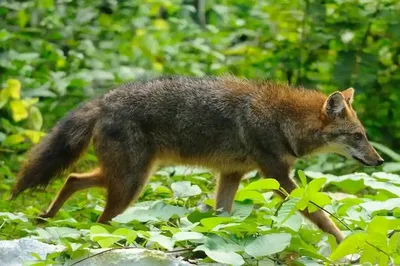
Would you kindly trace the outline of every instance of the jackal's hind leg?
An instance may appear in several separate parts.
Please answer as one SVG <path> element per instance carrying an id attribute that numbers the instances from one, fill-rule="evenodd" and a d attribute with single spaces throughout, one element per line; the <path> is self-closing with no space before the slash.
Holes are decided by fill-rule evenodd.
<path id="1" fill-rule="evenodd" d="M 98 219 L 97 223 L 103 223 L 107 224 L 115 217 L 123 212 L 127 208 L 129 204 L 139 196 L 143 188 L 146 184 L 150 171 L 150 164 L 143 164 L 130 174 L 120 176 L 121 180 L 112 179 L 112 182 L 109 182 L 107 188 L 107 197 L 105 209 L 101 215 Z"/>
<path id="2" fill-rule="evenodd" d="M 102 143 L 97 147 L 100 160 L 108 180 L 106 185 L 107 191 L 106 205 L 104 210 L 97 222 L 107 224 L 115 217 L 123 212 L 133 200 L 137 199 L 145 185 L 151 172 L 155 154 L 153 147 L 141 133 L 137 131 L 129 136 L 127 143 L 121 142 L 110 141 L 103 139 Z"/>
<path id="3" fill-rule="evenodd" d="M 59 210 L 68 198 L 77 191 L 93 187 L 104 187 L 105 185 L 104 178 L 103 174 L 99 168 L 93 171 L 86 173 L 73 173 L 69 175 L 66 181 L 54 200 L 50 205 L 47 211 L 41 214 L 40 213 L 40 217 L 45 218 L 49 218 L 54 217 Z"/>

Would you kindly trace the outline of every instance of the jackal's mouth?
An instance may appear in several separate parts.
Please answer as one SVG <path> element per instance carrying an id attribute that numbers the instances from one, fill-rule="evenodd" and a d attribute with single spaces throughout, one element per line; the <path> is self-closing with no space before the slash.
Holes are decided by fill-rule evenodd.
<path id="1" fill-rule="evenodd" d="M 366 162 L 362 159 L 358 157 L 354 156 L 352 156 L 353 158 L 354 159 L 361 163 L 362 164 L 367 166 L 371 166 L 372 165 Z"/>

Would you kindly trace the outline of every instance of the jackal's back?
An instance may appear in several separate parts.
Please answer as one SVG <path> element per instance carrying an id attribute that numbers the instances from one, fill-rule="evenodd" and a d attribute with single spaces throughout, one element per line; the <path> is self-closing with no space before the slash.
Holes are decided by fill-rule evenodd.
<path id="1" fill-rule="evenodd" d="M 272 134 L 278 130 L 283 101 L 287 101 L 288 93 L 314 94 L 303 90 L 292 89 L 285 85 L 242 80 L 231 77 L 213 78 L 163 77 L 148 81 L 131 83 L 115 89 L 111 91 L 102 98 L 101 105 L 103 117 L 99 123 L 97 132 L 101 135 L 112 138 L 116 141 L 125 141 L 127 134 L 145 134 L 150 146 L 152 144 L 162 158 L 200 164 L 202 160 L 212 161 L 223 164 L 244 164 L 253 167 L 250 156 L 254 147 L 258 141 L 257 137 L 264 133 L 259 130 L 266 130 Z M 261 136 L 275 142 L 273 135 L 269 136 Z M 262 120 L 257 120 L 258 116 L 262 116 Z"/>

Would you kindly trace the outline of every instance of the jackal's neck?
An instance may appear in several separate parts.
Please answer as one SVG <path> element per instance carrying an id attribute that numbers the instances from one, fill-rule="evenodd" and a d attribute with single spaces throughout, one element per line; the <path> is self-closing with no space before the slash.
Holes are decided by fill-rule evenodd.
<path id="1" fill-rule="evenodd" d="M 321 113 L 322 107 L 327 97 L 318 91 L 303 89 L 292 88 L 286 85 L 277 85 L 272 83 L 266 88 L 261 90 L 260 94 L 254 98 L 253 107 L 263 117 L 279 124 L 279 129 L 285 140 L 289 144 L 287 152 L 299 157 L 309 154 L 319 146 L 321 139 L 318 135 L 323 126 L 323 122 L 321 119 Z"/>
<path id="2" fill-rule="evenodd" d="M 287 96 L 282 98 L 280 102 L 280 108 L 277 109 L 281 111 L 281 127 L 291 147 L 298 157 L 302 157 L 311 153 L 321 145 L 322 138 L 319 136 L 323 127 L 323 121 L 321 115 L 321 111 L 327 96 L 317 91 L 292 89 L 292 91 L 286 91 Z"/>

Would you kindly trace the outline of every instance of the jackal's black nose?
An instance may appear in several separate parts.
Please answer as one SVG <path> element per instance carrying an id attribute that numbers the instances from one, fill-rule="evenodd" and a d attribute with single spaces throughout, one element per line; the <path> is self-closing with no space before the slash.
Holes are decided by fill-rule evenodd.
<path id="1" fill-rule="evenodd" d="M 383 164 L 384 163 L 384 159 L 380 158 L 379 160 L 378 158 L 377 165 L 378 166 L 379 166 Z"/>

